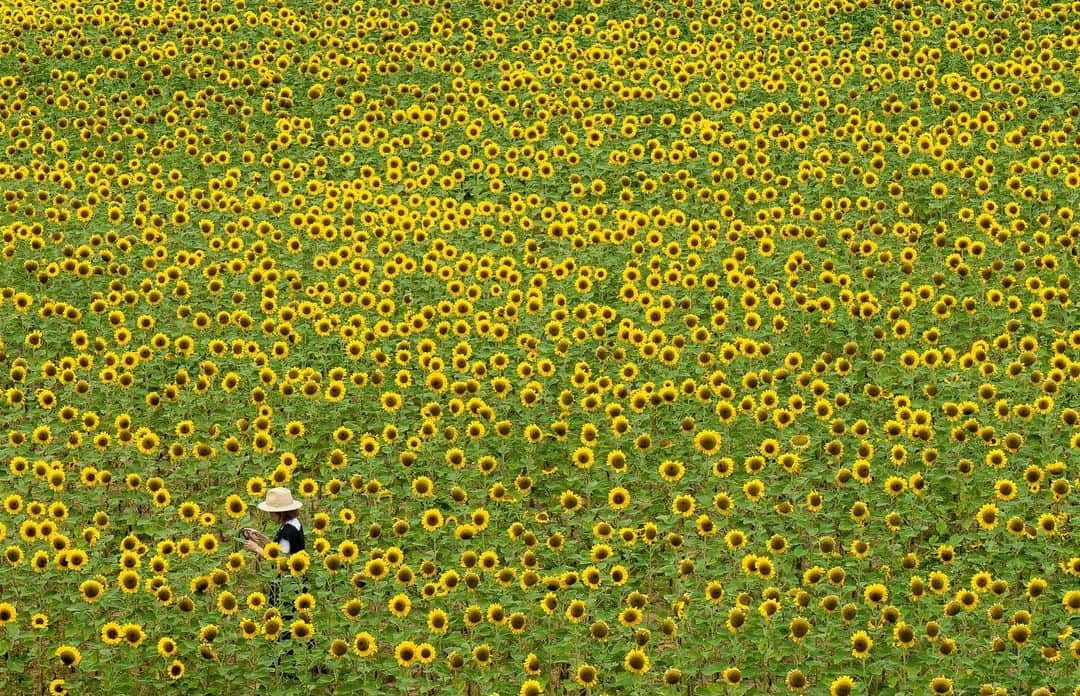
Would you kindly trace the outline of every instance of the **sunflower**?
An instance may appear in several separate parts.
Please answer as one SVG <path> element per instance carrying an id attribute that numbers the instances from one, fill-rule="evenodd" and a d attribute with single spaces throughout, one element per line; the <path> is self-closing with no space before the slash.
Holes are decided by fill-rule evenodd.
<path id="1" fill-rule="evenodd" d="M 893 632 L 894 643 L 899 647 L 907 649 L 915 645 L 917 637 L 913 628 L 903 621 L 899 621 L 895 626 Z"/>
<path id="2" fill-rule="evenodd" d="M 618 617 L 619 623 L 625 627 L 633 627 L 640 623 L 643 615 L 639 609 L 632 607 L 627 607 L 620 612 Z"/>
<path id="3" fill-rule="evenodd" d="M 570 490 L 565 490 L 560 496 L 559 502 L 564 512 L 571 513 L 579 509 L 582 503 L 581 498 L 574 492 Z"/>
<path id="4" fill-rule="evenodd" d="M 1027 594 L 1030 599 L 1034 600 L 1041 596 L 1045 591 L 1047 587 L 1047 582 L 1044 578 L 1038 577 L 1034 577 L 1027 583 Z"/>
<path id="5" fill-rule="evenodd" d="M 745 483 L 742 489 L 746 498 L 752 502 L 758 502 L 764 497 L 765 491 L 764 483 L 760 480 L 755 478 Z"/>
<path id="6" fill-rule="evenodd" d="M 302 619 L 295 619 L 289 626 L 289 631 L 291 636 L 299 640 L 303 640 L 309 638 L 315 633 L 315 629 L 314 625 Z"/>
<path id="7" fill-rule="evenodd" d="M 247 511 L 247 505 L 239 495 L 233 494 L 227 497 L 224 505 L 227 515 L 233 519 L 238 519 L 244 515 Z"/>
<path id="8" fill-rule="evenodd" d="M 185 665 L 180 659 L 174 659 L 170 664 L 168 668 L 168 674 L 171 680 L 177 680 L 183 677 L 185 673 Z"/>
<path id="9" fill-rule="evenodd" d="M 68 645 L 60 645 L 53 654 L 58 658 L 63 665 L 69 667 L 77 667 L 81 661 L 82 657 L 80 652 L 76 647 Z"/>
<path id="10" fill-rule="evenodd" d="M 1044 513 L 1039 516 L 1037 524 L 1038 531 L 1049 536 L 1055 536 L 1059 534 L 1058 527 L 1059 524 L 1058 519 L 1053 513 Z"/>
<path id="11" fill-rule="evenodd" d="M 342 639 L 333 639 L 328 647 L 327 654 L 334 659 L 339 659 L 345 656 L 349 650 L 349 643 Z"/>
<path id="12" fill-rule="evenodd" d="M 592 467 L 595 456 L 593 450 L 588 447 L 579 447 L 573 451 L 571 458 L 576 467 L 583 469 L 588 469 Z"/>
<path id="13" fill-rule="evenodd" d="M 34 429 L 31 438 L 33 443 L 40 445 L 48 445 L 52 440 L 52 435 L 50 427 L 46 425 L 40 425 Z"/>
<path id="14" fill-rule="evenodd" d="M 724 535 L 725 542 L 730 550 L 737 550 L 744 547 L 747 542 L 747 537 L 742 531 L 735 529 L 729 531 Z"/>
<path id="15" fill-rule="evenodd" d="M 728 631 L 736 634 L 746 626 L 747 613 L 741 607 L 735 606 L 729 609 L 726 624 Z"/>
<path id="16" fill-rule="evenodd" d="M 671 504 L 671 510 L 672 514 L 684 517 L 688 517 L 692 516 L 696 508 L 696 502 L 693 496 L 684 494 L 674 497 Z"/>
<path id="17" fill-rule="evenodd" d="M 644 651 L 639 648 L 635 648 L 628 651 L 625 656 L 623 663 L 624 669 L 638 675 L 642 675 L 649 671 L 650 667 L 650 658 Z"/>
<path id="18" fill-rule="evenodd" d="M 658 468 L 658 472 L 664 480 L 670 483 L 678 482 L 683 476 L 685 472 L 685 467 L 681 462 L 674 460 L 663 460 Z"/>
<path id="19" fill-rule="evenodd" d="M 980 527 L 985 530 L 991 530 L 998 526 L 1000 512 L 996 505 L 988 503 L 980 507 L 976 514 L 976 519 Z"/>
<path id="20" fill-rule="evenodd" d="M 1008 638 L 1015 643 L 1019 648 L 1026 644 L 1031 634 L 1031 630 L 1029 626 L 1025 624 L 1015 624 L 1008 629 Z"/>
<path id="21" fill-rule="evenodd" d="M 153 502 L 155 506 L 160 509 L 165 509 L 171 504 L 171 495 L 167 489 L 161 488 L 153 493 Z"/>
<path id="22" fill-rule="evenodd" d="M 4 625 L 13 621 L 17 618 L 17 612 L 15 606 L 7 602 L 0 603 L 0 626 Z"/>
<path id="23" fill-rule="evenodd" d="M 789 624 L 789 635 L 792 640 L 796 642 L 803 640 L 810 631 L 811 625 L 804 617 L 795 617 Z"/>
<path id="24" fill-rule="evenodd" d="M 598 684 L 598 672 L 595 667 L 584 662 L 575 669 L 574 678 L 577 683 L 582 687 L 586 689 L 590 689 L 594 687 Z"/>
<path id="25" fill-rule="evenodd" d="M 855 686 L 855 682 L 850 676 L 844 675 L 835 679 L 830 683 L 829 692 L 830 696 L 849 696 L 854 692 Z"/>
<path id="26" fill-rule="evenodd" d="M 307 571 L 310 566 L 310 558 L 306 551 L 303 550 L 292 554 L 288 557 L 287 564 L 288 571 L 294 576 L 303 576 Z"/>
<path id="27" fill-rule="evenodd" d="M 387 606 L 393 615 L 399 618 L 403 618 L 407 616 L 411 609 L 411 601 L 407 594 L 399 593 L 390 599 Z"/>
<path id="28" fill-rule="evenodd" d="M 21 496 L 17 494 L 11 494 L 5 498 L 4 507 L 5 511 L 10 515 L 16 515 L 23 509 L 23 500 Z"/>
<path id="29" fill-rule="evenodd" d="M 722 583 L 717 580 L 713 580 L 706 585 L 705 592 L 705 596 L 707 601 L 713 604 L 719 604 L 724 599 L 724 591 Z"/>
<path id="30" fill-rule="evenodd" d="M 218 596 L 216 604 L 219 611 L 224 615 L 229 616 L 235 614 L 239 608 L 239 604 L 235 596 L 230 591 L 223 591 Z"/>
<path id="31" fill-rule="evenodd" d="M 491 647 L 487 644 L 481 644 L 476 646 L 472 650 L 472 658 L 475 665 L 480 668 L 485 668 L 490 666 L 493 662 L 494 657 Z"/>
<path id="32" fill-rule="evenodd" d="M 851 642 L 852 648 L 851 652 L 853 656 L 859 659 L 865 659 L 869 654 L 874 642 L 865 631 L 858 631 L 851 636 Z"/>
<path id="33" fill-rule="evenodd" d="M 1068 590 L 1062 597 L 1062 605 L 1069 614 L 1074 614 L 1080 612 L 1080 590 Z"/>
<path id="34" fill-rule="evenodd" d="M 801 670 L 795 669 L 789 671 L 786 676 L 785 681 L 787 688 L 794 693 L 801 693 L 809 686 L 809 680 Z"/>
<path id="35" fill-rule="evenodd" d="M 783 536 L 775 533 L 767 542 L 769 552 L 773 554 L 783 554 L 789 547 L 787 539 Z"/>
<path id="36" fill-rule="evenodd" d="M 93 603 L 97 601 L 103 596 L 105 588 L 103 584 L 94 579 L 90 579 L 80 583 L 80 592 L 84 601 L 88 603 Z"/>
<path id="37" fill-rule="evenodd" d="M 377 644 L 373 636 L 367 632 L 359 632 L 354 637 L 352 643 L 353 652 L 360 657 L 368 657 L 375 654 L 378 650 Z"/>
<path id="38" fill-rule="evenodd" d="M 143 641 L 145 637 L 145 633 L 140 625 L 132 623 L 127 623 L 122 627 L 121 632 L 123 641 L 130 647 L 138 647 Z"/>
<path id="39" fill-rule="evenodd" d="M 707 456 L 713 455 L 718 452 L 723 441 L 721 435 L 717 432 L 713 430 L 702 430 L 695 434 L 694 441 L 695 448 L 701 453 Z"/>
<path id="40" fill-rule="evenodd" d="M 575 599 L 568 604 L 564 613 L 566 618 L 572 623 L 580 623 L 584 621 L 588 618 L 588 611 L 585 602 L 579 599 Z"/>
<path id="41" fill-rule="evenodd" d="M 662 676 L 662 683 L 667 686 L 676 686 L 682 682 L 682 671 L 676 668 L 672 667 L 666 670 Z"/>
<path id="42" fill-rule="evenodd" d="M 523 683 L 519 690 L 519 696 L 540 696 L 545 692 L 542 683 L 534 679 L 526 679 Z"/>
<path id="43" fill-rule="evenodd" d="M 617 486 L 610 489 L 608 496 L 608 505 L 612 508 L 618 510 L 626 509 L 629 505 L 631 501 L 631 494 L 625 487 Z"/>
<path id="44" fill-rule="evenodd" d="M 365 564 L 364 572 L 367 576 L 375 580 L 380 580 L 384 578 L 388 575 L 388 567 L 386 561 L 380 558 L 369 559 Z"/>
<path id="45" fill-rule="evenodd" d="M 116 645 L 123 641 L 124 637 L 124 627 L 117 623 L 110 621 L 103 625 L 100 631 L 101 640 L 108 645 Z"/>
<path id="46" fill-rule="evenodd" d="M 139 591 L 140 583 L 140 578 L 138 573 L 132 570 L 123 570 L 118 574 L 117 583 L 121 590 L 129 595 Z M 84 599 L 86 595 L 84 591 Z"/>
<path id="47" fill-rule="evenodd" d="M 626 470 L 627 466 L 627 458 L 624 452 L 620 450 L 613 450 L 606 456 L 606 462 L 611 469 L 616 472 L 622 472 Z"/>
<path id="48" fill-rule="evenodd" d="M 176 654 L 178 647 L 175 641 L 171 638 L 166 636 L 159 639 L 157 646 L 158 653 L 164 658 L 169 658 Z"/>
<path id="49" fill-rule="evenodd" d="M 864 598 L 867 603 L 874 605 L 883 602 L 887 602 L 889 598 L 889 593 L 887 587 L 880 583 L 870 583 L 864 590 Z"/>
<path id="50" fill-rule="evenodd" d="M 149 455 L 154 453 L 160 444 L 160 440 L 156 434 L 152 432 L 147 432 L 138 438 L 137 444 L 140 452 L 145 455 Z"/>

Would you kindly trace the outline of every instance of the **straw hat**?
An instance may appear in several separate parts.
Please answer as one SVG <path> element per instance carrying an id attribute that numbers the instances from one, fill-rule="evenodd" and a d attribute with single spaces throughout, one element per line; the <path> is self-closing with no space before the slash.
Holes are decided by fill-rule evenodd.
<path id="1" fill-rule="evenodd" d="M 280 487 L 276 487 L 268 490 L 266 496 L 266 500 L 256 506 L 261 510 L 269 512 L 281 512 L 293 510 L 301 508 L 304 503 L 293 499 L 291 492 L 288 488 Z"/>

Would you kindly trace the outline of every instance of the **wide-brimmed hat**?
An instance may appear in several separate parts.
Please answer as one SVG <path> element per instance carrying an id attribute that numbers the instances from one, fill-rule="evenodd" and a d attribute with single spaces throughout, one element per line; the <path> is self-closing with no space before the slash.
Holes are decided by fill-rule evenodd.
<path id="1" fill-rule="evenodd" d="M 258 504 L 257 507 L 261 510 L 269 512 L 281 512 L 299 509 L 303 506 L 303 502 L 293 499 L 291 492 L 288 488 L 282 487 L 275 487 L 267 491 L 265 501 Z"/>

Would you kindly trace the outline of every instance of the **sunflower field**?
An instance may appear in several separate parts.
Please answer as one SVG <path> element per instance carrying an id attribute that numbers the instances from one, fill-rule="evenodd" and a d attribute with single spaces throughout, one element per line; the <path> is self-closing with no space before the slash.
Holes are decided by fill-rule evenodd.
<path id="1" fill-rule="evenodd" d="M 1080 312 L 1070 296 L 1080 274 L 1080 1 L 1020 0 L 0 0 L 0 694 L 206 694 L 210 693 L 551 694 L 1080 694 Z M 260 558 L 244 549 L 239 530 L 273 524 L 254 506 L 280 485 L 304 502 L 305 551 Z M 308 583 L 276 607 L 267 597 L 274 578 Z"/>

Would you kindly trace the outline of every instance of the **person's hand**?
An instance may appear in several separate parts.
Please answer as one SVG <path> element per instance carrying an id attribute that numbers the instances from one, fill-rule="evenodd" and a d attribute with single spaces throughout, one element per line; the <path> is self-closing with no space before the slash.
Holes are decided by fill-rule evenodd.
<path id="1" fill-rule="evenodd" d="M 257 530 L 252 528 L 243 528 L 247 539 L 253 540 L 262 544 L 266 544 L 268 542 L 268 538 L 264 534 Z"/>
<path id="2" fill-rule="evenodd" d="M 244 540 L 244 546 L 253 553 L 258 556 L 262 556 L 262 549 L 258 543 L 251 539 Z"/>

